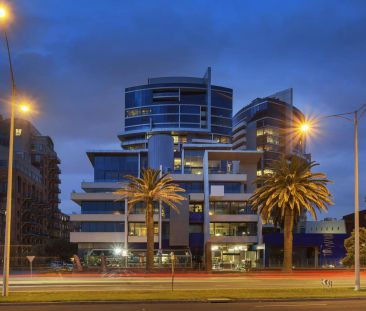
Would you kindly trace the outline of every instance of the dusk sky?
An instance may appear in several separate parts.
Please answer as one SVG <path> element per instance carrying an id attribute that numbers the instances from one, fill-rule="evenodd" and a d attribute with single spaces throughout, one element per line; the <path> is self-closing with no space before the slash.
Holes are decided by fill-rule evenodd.
<path id="1" fill-rule="evenodd" d="M 92 149 L 120 149 L 117 133 L 122 129 L 124 88 L 146 83 L 148 78 L 163 76 L 202 76 L 208 66 L 212 67 L 213 84 L 234 88 L 234 113 L 255 98 L 265 96 L 289 87 L 294 87 L 294 104 L 308 115 L 318 116 L 353 111 L 366 102 L 366 1 L 309 0 L 299 1 L 217 1 L 192 1 L 52 0 L 18 0 L 9 2 L 15 15 L 8 29 L 18 90 L 32 96 L 37 106 L 38 114 L 31 120 L 43 134 L 51 136 L 62 163 L 61 208 L 65 213 L 80 212 L 79 207 L 69 199 L 72 190 L 79 191 L 81 180 L 93 180 L 92 167 L 84 151 Z M 336 204 L 330 207 L 330 212 L 319 217 L 339 217 L 353 211 L 353 125 L 343 120 L 329 119 L 321 122 L 319 132 L 307 146 L 314 160 L 320 163 L 320 169 L 334 182 L 331 189 Z M 366 183 L 366 114 L 360 122 L 360 207 L 365 209 Z M 0 45 L 0 83 L 1 99 L 9 96 L 10 88 L 5 45 Z M 0 112 L 7 114 L 5 105 L 2 101 Z"/>

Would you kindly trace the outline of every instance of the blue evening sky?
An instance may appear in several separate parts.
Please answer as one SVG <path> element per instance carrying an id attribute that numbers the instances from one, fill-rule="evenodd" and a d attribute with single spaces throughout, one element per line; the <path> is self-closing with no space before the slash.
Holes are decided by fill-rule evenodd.
<path id="1" fill-rule="evenodd" d="M 309 115 L 323 115 L 351 111 L 366 102 L 366 1 L 311 0 L 293 1 L 233 1 L 227 0 L 195 1 L 171 0 L 167 1 L 77 0 L 8 0 L 14 11 L 14 18 L 8 29 L 12 49 L 16 82 L 20 91 L 30 94 L 37 104 L 39 113 L 32 120 L 42 133 L 52 137 L 62 163 L 61 208 L 67 213 L 78 212 L 80 208 L 69 199 L 72 190 L 80 191 L 80 181 L 92 179 L 92 168 L 85 154 L 87 149 L 119 149 L 117 132 L 121 130 L 124 87 L 146 83 L 148 77 L 179 75 L 202 76 L 208 66 L 212 67 L 213 83 L 234 88 L 234 113 L 255 98 L 265 96 L 289 87 L 294 87 L 294 104 Z M 330 187 L 336 203 L 326 216 L 339 217 L 353 210 L 353 166 L 352 123 L 334 119 L 322 122 L 320 132 L 308 145 L 313 158 L 321 164 L 320 170 L 326 172 L 335 183 Z M 360 126 L 360 189 L 361 207 L 365 208 L 364 198 L 366 194 L 366 115 Z M 5 45 L 0 45 L 0 89 L 2 98 L 6 98 L 10 93 Z M 0 111 L 5 112 L 3 103 Z"/>

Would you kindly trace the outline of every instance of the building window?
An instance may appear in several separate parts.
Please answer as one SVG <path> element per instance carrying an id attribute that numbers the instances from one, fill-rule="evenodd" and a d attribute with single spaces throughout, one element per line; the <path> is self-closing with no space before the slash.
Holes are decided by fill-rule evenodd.
<path id="1" fill-rule="evenodd" d="M 256 214 L 256 210 L 255 212 L 249 204 L 245 201 L 211 201 L 210 204 L 210 215 L 215 215 L 213 214 L 220 215 L 252 215 Z"/>
<path id="2" fill-rule="evenodd" d="M 200 150 L 185 150 L 184 167 L 184 173 L 187 174 L 202 174 L 203 168 L 203 159 L 204 151 Z"/>
<path id="3" fill-rule="evenodd" d="M 213 236 L 253 236 L 257 235 L 257 223 L 255 222 L 237 223 L 220 223 L 216 222 L 218 223 L 210 223 L 210 235 Z"/>
<path id="4" fill-rule="evenodd" d="M 128 224 L 129 230 L 128 235 L 131 236 L 143 236 L 143 237 L 147 235 L 147 231 L 146 224 L 144 223 L 135 223 L 129 222 Z M 158 223 L 154 223 L 154 234 L 157 235 L 158 233 Z"/>
<path id="5" fill-rule="evenodd" d="M 124 232 L 124 223 L 122 222 L 82 222 L 80 226 L 81 232 Z"/>
<path id="6" fill-rule="evenodd" d="M 182 182 L 178 183 L 180 187 L 181 187 L 186 190 L 187 193 L 202 193 L 204 192 L 203 187 L 203 182 Z"/>
<path id="7" fill-rule="evenodd" d="M 21 136 L 22 132 L 22 129 L 16 129 L 15 132 L 16 137 L 17 136 Z"/>
<path id="8" fill-rule="evenodd" d="M 113 202 L 115 201 L 86 201 L 81 203 L 81 213 L 84 214 L 109 214 L 118 213 L 123 214 L 124 212 L 124 208 L 125 202 L 123 201 Z"/>
<path id="9" fill-rule="evenodd" d="M 203 225 L 201 224 L 190 224 L 189 227 L 189 233 L 203 233 Z"/>
<path id="10" fill-rule="evenodd" d="M 189 203 L 189 212 L 194 213 L 203 213 L 203 203 L 202 203 L 193 202 Z"/>
<path id="11" fill-rule="evenodd" d="M 211 181 L 210 186 L 215 185 L 219 185 L 224 186 L 224 192 L 227 193 L 243 193 L 243 190 L 242 183 L 238 182 L 212 182 Z M 210 188 L 211 190 L 211 187 Z"/>

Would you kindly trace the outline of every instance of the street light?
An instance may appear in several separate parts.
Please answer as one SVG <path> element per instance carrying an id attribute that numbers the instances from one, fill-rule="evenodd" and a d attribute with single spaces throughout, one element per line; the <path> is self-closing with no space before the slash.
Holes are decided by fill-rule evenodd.
<path id="1" fill-rule="evenodd" d="M 30 106 L 26 105 L 27 104 L 23 104 L 19 106 L 19 110 L 24 113 L 26 113 L 30 111 Z"/>
<path id="2" fill-rule="evenodd" d="M 15 84 L 12 64 L 9 43 L 5 25 L 5 22 L 8 16 L 8 10 L 4 7 L 0 7 L 0 20 L 3 27 L 4 36 L 5 38 L 8 56 L 10 75 L 12 87 L 11 98 L 11 112 L 10 121 L 9 144 L 8 171 L 7 188 L 6 214 L 5 225 L 4 255 L 3 270 L 3 281 L 2 296 L 8 296 L 9 292 L 9 275 L 10 253 L 11 222 L 12 196 L 13 163 L 14 145 L 14 125 L 15 103 Z"/>
<path id="3" fill-rule="evenodd" d="M 2 19 L 6 17 L 7 13 L 6 9 L 2 7 L 0 7 L 0 18 Z"/>
<path id="4" fill-rule="evenodd" d="M 300 130 L 301 132 L 305 134 L 310 130 L 310 126 L 309 123 L 303 123 L 302 125 L 301 123 Z"/>
<path id="5" fill-rule="evenodd" d="M 355 261 L 355 290 L 358 291 L 360 290 L 360 256 L 359 217 L 359 179 L 358 156 L 358 124 L 359 120 L 366 112 L 366 103 L 353 112 L 349 112 L 338 114 L 325 116 L 317 119 L 318 121 L 326 118 L 330 118 L 335 117 L 344 119 L 353 123 L 354 129 L 354 215 L 355 213 L 354 219 L 355 225 L 354 229 L 355 233 L 355 255 L 354 253 Z M 300 131 L 306 134 L 311 130 L 311 125 L 303 123 L 300 127 Z"/>

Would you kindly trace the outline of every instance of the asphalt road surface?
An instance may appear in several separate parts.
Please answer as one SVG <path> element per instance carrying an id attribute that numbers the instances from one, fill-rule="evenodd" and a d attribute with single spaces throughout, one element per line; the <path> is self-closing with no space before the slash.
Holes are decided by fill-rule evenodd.
<path id="1" fill-rule="evenodd" d="M 282 302 L 255 302 L 233 303 L 162 303 L 142 304 L 110 303 L 106 304 L 102 303 L 84 304 L 46 304 L 24 305 L 0 305 L 0 311 L 88 311 L 99 311 L 105 309 L 109 311 L 184 311 L 188 310 L 193 311 L 217 311 L 221 310 L 238 311 L 265 311 L 269 310 L 274 311 L 295 310 L 302 311 L 300 310 L 315 311 L 320 310 L 345 311 L 362 311 L 366 310 L 366 300 L 337 300 L 323 301 L 319 300 L 317 301 L 304 301 Z"/>
<path id="2" fill-rule="evenodd" d="M 280 274 L 247 274 L 232 276 L 176 276 L 174 282 L 174 289 L 200 290 L 207 289 L 228 289 L 283 288 L 321 288 L 321 278 L 331 279 L 333 282 L 333 287 L 353 287 L 354 283 L 354 278 L 353 274 L 336 273 L 332 275 L 322 273 L 316 274 L 301 274 L 297 273 L 289 275 Z M 96 276 L 64 276 L 60 274 L 59 276 L 47 277 L 43 276 L 29 277 L 11 277 L 10 282 L 10 291 L 76 291 L 85 290 L 89 291 L 112 290 L 131 290 L 135 291 L 142 290 L 161 290 L 170 289 L 171 283 L 171 277 L 141 277 L 121 276 L 112 274 L 108 274 Z M 361 286 L 366 287 L 366 279 L 363 274 Z"/>

